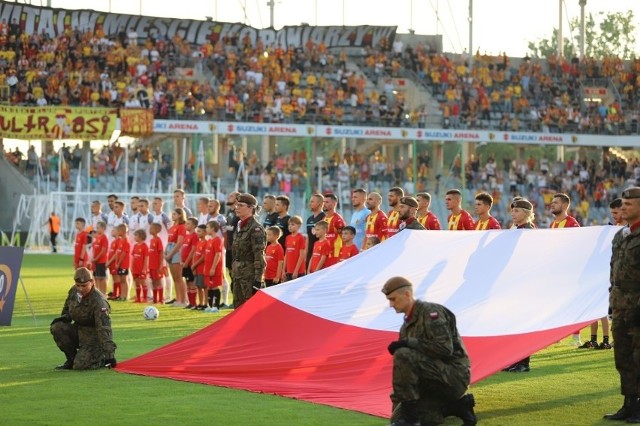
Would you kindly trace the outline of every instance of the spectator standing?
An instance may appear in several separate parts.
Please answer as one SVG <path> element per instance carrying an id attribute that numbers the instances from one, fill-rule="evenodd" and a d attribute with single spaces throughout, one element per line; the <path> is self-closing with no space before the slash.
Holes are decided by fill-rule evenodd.
<path id="1" fill-rule="evenodd" d="M 57 253 L 57 237 L 60 231 L 61 221 L 60 217 L 54 212 L 51 212 L 48 222 L 50 238 L 51 248 L 53 253 Z"/>

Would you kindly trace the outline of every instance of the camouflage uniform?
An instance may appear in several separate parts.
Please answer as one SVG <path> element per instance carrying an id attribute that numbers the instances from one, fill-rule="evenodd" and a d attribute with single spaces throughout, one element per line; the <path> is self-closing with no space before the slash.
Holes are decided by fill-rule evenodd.
<path id="1" fill-rule="evenodd" d="M 414 217 L 410 217 L 404 222 L 400 225 L 400 230 L 408 229 L 415 230 L 426 230 L 426 228 Z"/>
<path id="2" fill-rule="evenodd" d="M 615 342 L 614 353 L 615 364 L 620 376 L 621 388 L 621 394 L 634 397 L 640 394 L 640 229 L 636 229 L 632 232 L 626 227 L 617 232 L 612 242 L 612 252 L 610 274 L 611 289 L 610 296 L 610 302 L 613 318 L 612 334 Z"/>
<path id="3" fill-rule="evenodd" d="M 418 401 L 418 410 L 422 424 L 438 424 L 443 422 L 442 409 L 444 405 L 457 400 L 465 393 L 470 382 L 470 362 L 462 340 L 457 330 L 455 315 L 442 305 L 416 300 L 411 317 L 405 320 L 400 331 L 400 340 L 408 340 L 408 347 L 402 347 L 396 350 L 393 356 L 393 391 L 391 398 L 394 405 L 394 411 L 391 418 L 392 422 L 400 416 L 400 401 Z"/>
<path id="4" fill-rule="evenodd" d="M 110 315 L 110 307 L 105 297 L 95 287 L 86 297 L 81 298 L 73 286 L 69 292 L 62 311 L 62 317 L 70 322 L 61 321 L 51 324 L 50 331 L 57 345 L 66 356 L 68 360 L 73 360 L 73 370 L 79 370 L 96 369 L 104 366 L 106 360 L 113 359 L 117 345 L 113 342 Z"/>
<path id="5" fill-rule="evenodd" d="M 232 267 L 234 308 L 238 308 L 254 294 L 253 287 L 258 284 L 262 287 L 263 279 L 266 263 L 265 259 L 266 235 L 264 228 L 252 216 L 241 227 L 242 221 L 238 224 L 234 233 L 232 245 L 233 262 Z"/>

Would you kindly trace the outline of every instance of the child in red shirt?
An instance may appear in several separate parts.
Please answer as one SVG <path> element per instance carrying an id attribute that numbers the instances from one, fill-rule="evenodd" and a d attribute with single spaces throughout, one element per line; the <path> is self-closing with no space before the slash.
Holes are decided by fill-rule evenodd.
<path id="1" fill-rule="evenodd" d="M 152 281 L 153 295 L 153 303 L 163 303 L 164 299 L 163 279 L 164 275 L 164 261 L 163 252 L 164 250 L 162 241 L 159 235 L 162 229 L 162 225 L 158 223 L 151 223 L 149 229 L 151 236 L 149 243 L 149 275 Z"/>
<path id="2" fill-rule="evenodd" d="M 118 241 L 115 256 L 115 264 L 116 272 L 119 277 L 121 292 L 117 300 L 124 301 L 128 300 L 129 288 L 128 278 L 130 263 L 130 244 L 127 235 L 128 226 L 126 224 L 122 224 L 115 227 Z"/>
<path id="3" fill-rule="evenodd" d="M 75 227 L 77 231 L 74 246 L 74 269 L 87 266 L 88 262 L 87 243 L 88 245 L 88 233 L 85 228 L 86 226 L 86 222 L 84 218 L 75 218 Z"/>
<path id="4" fill-rule="evenodd" d="M 131 273 L 132 273 L 136 289 L 136 296 L 135 303 L 141 303 L 146 302 L 148 296 L 146 282 L 147 272 L 149 268 L 149 249 L 145 242 L 147 238 L 146 231 L 142 229 L 134 230 L 134 241 L 135 243 L 132 252 Z"/>
<path id="5" fill-rule="evenodd" d="M 204 312 L 218 312 L 221 302 L 221 290 L 223 283 L 223 272 L 224 244 L 223 237 L 219 235 L 220 225 L 218 221 L 212 220 L 207 223 L 206 228 L 206 232 L 209 237 L 205 248 L 204 261 L 204 266 L 205 282 L 207 289 L 208 306 Z"/>
<path id="6" fill-rule="evenodd" d="M 96 286 L 101 293 L 106 294 L 106 263 L 108 259 L 109 243 L 105 234 L 106 228 L 106 224 L 103 222 L 98 222 L 95 229 L 96 233 L 93 239 L 92 246 L 92 256 L 93 260 L 92 264 Z"/>
<path id="7" fill-rule="evenodd" d="M 318 239 L 314 244 L 312 257 L 311 258 L 307 274 L 310 274 L 324 268 L 327 260 L 332 251 L 332 244 L 326 237 L 328 229 L 328 223 L 324 221 L 320 221 L 314 225 L 315 234 Z"/>
<path id="8" fill-rule="evenodd" d="M 304 275 L 306 270 L 306 249 L 307 243 L 305 237 L 299 231 L 302 224 L 302 218 L 299 216 L 292 216 L 289 221 L 289 228 L 290 234 L 286 237 L 285 242 L 286 251 L 284 263 L 285 267 L 283 278 L 283 280 L 292 280 Z"/>
<path id="9" fill-rule="evenodd" d="M 204 257 L 207 243 L 206 236 L 206 225 L 198 225 L 195 231 L 198 238 L 198 240 L 195 246 L 191 263 L 191 268 L 195 276 L 195 285 L 197 289 L 197 298 L 198 302 L 197 306 L 197 310 L 204 310 L 207 306 L 207 300 L 205 292 L 206 287 L 204 274 L 205 270 Z"/>
<path id="10" fill-rule="evenodd" d="M 113 286 L 112 291 L 109 295 L 108 300 L 118 300 L 121 292 L 120 277 L 117 272 L 116 259 L 116 253 L 118 248 L 119 242 L 117 229 L 113 228 L 111 232 L 112 240 L 109 247 L 108 257 L 107 262 L 104 266 L 109 270 L 109 274 L 112 276 Z"/>
<path id="11" fill-rule="evenodd" d="M 342 246 L 340 250 L 339 258 L 339 262 L 341 262 L 358 254 L 359 254 L 359 250 L 355 244 L 353 244 L 353 240 L 355 236 L 356 230 L 353 226 L 346 226 L 341 230 L 342 240 Z"/>
<path id="12" fill-rule="evenodd" d="M 184 239 L 181 254 L 181 259 L 183 264 L 182 275 L 186 282 L 187 288 L 188 305 L 184 308 L 194 310 L 198 309 L 196 300 L 197 294 L 194 272 L 191 267 L 196 245 L 198 241 L 198 236 L 196 232 L 196 228 L 198 225 L 198 219 L 191 217 L 187 219 L 185 226 L 187 233 Z"/>
<path id="13" fill-rule="evenodd" d="M 283 274 L 284 252 L 282 246 L 278 241 L 282 234 L 282 230 L 277 226 L 272 226 L 267 228 L 266 232 L 267 242 L 268 243 L 265 249 L 265 255 L 266 265 L 264 277 L 266 287 L 270 287 L 279 283 Z"/>

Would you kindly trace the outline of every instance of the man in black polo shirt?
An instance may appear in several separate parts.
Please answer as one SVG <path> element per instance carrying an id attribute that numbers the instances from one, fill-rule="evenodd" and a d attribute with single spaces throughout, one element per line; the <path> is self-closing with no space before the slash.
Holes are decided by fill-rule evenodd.
<path id="1" fill-rule="evenodd" d="M 285 250 L 286 250 L 285 244 L 286 238 L 290 233 L 289 228 L 289 220 L 291 216 L 288 213 L 290 205 L 290 199 L 286 196 L 282 195 L 277 197 L 276 198 L 275 207 L 275 211 L 277 215 L 275 226 L 281 228 L 282 234 L 278 241 Z"/>
<path id="2" fill-rule="evenodd" d="M 278 214 L 275 210 L 276 196 L 270 194 L 266 194 L 263 198 L 262 210 L 265 212 L 265 216 L 263 226 L 266 229 L 271 226 L 275 226 L 278 218 Z"/>
<path id="3" fill-rule="evenodd" d="M 311 211 L 311 216 L 308 217 L 306 221 L 307 239 L 307 265 L 309 264 L 313 251 L 313 247 L 317 239 L 314 233 L 314 227 L 316 223 L 325 219 L 325 213 L 323 210 L 324 196 L 318 193 L 316 193 L 310 196 L 309 206 Z"/>

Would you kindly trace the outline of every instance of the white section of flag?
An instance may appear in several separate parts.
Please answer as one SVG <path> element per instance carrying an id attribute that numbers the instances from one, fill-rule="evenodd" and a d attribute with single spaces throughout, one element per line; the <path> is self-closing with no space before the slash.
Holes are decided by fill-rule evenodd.
<path id="1" fill-rule="evenodd" d="M 403 318 L 391 309 L 380 290 L 387 278 L 401 274 L 414 282 L 416 298 L 443 304 L 457 314 L 459 330 L 463 336 L 497 336 L 539 331 L 597 319 L 606 315 L 608 306 L 609 268 L 612 238 L 619 228 L 610 226 L 583 227 L 585 228 L 487 231 L 404 231 L 374 248 L 338 265 L 292 282 L 265 289 L 268 294 L 296 308 L 331 321 L 377 330 L 398 331 Z"/>

